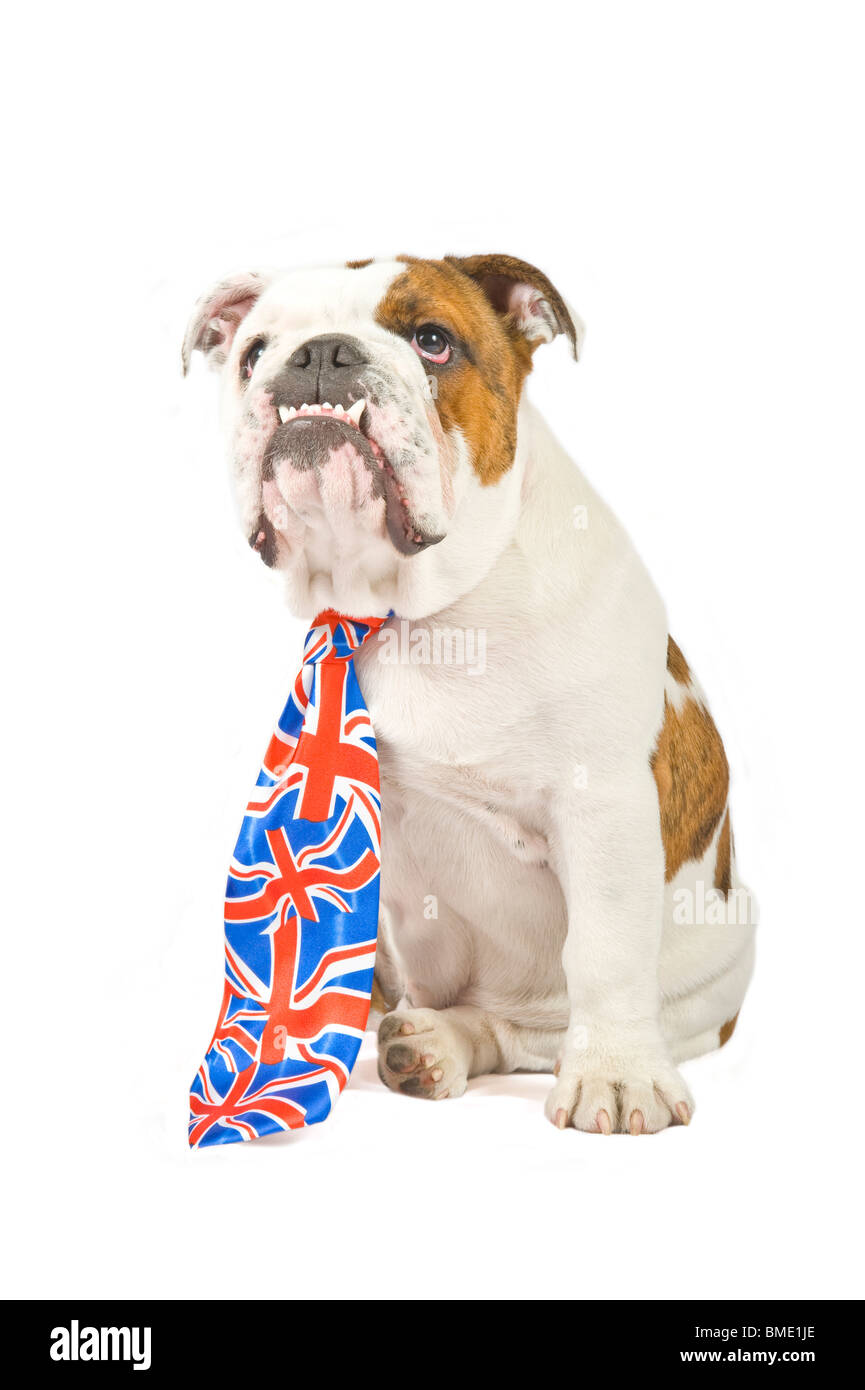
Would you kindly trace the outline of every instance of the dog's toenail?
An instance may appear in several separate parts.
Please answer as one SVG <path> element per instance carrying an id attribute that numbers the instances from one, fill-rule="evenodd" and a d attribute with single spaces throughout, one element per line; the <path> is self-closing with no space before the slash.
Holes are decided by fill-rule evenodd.
<path id="1" fill-rule="evenodd" d="M 435 1060 L 434 1056 L 428 1053 L 422 1055 L 422 1062 L 425 1067 L 429 1067 L 432 1066 Z"/>
<path id="2" fill-rule="evenodd" d="M 556 1110 L 555 1122 L 556 1128 L 563 1130 L 567 1124 L 567 1112 L 563 1107 Z"/>
<path id="3" fill-rule="evenodd" d="M 679 1102 L 676 1106 L 676 1112 L 682 1124 L 687 1126 L 690 1122 L 691 1116 L 689 1108 L 685 1102 Z"/>
<path id="4" fill-rule="evenodd" d="M 600 1109 L 597 1115 L 597 1125 L 600 1132 L 606 1135 L 610 1135 L 612 1131 L 610 1117 L 605 1109 Z"/>
<path id="5" fill-rule="evenodd" d="M 632 1112 L 630 1119 L 629 1130 L 631 1135 L 638 1135 L 643 1132 L 644 1122 L 644 1118 L 641 1111 L 636 1110 Z"/>
<path id="6" fill-rule="evenodd" d="M 408 1035 L 413 1034 L 415 1030 L 413 1025 L 408 1021 L 401 1026 L 399 1032 L 404 1035 Z"/>
<path id="7" fill-rule="evenodd" d="M 432 1071 L 431 1076 L 433 1081 L 437 1082 L 441 1080 L 443 1076 L 443 1069 L 437 1068 Z"/>

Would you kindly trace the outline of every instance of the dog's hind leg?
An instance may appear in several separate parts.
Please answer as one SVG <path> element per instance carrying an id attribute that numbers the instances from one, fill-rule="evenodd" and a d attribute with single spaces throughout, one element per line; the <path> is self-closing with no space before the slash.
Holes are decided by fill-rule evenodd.
<path id="1" fill-rule="evenodd" d="M 724 832 L 729 823 L 726 817 L 701 860 L 684 865 L 666 888 L 664 930 L 660 955 L 661 1028 L 676 1063 L 691 1059 L 722 1046 L 732 1034 L 753 971 L 758 907 L 750 891 L 738 879 L 732 854 L 723 851 Z"/>
<path id="2" fill-rule="evenodd" d="M 423 1098 L 440 1099 L 462 1095 L 471 1076 L 519 1070 L 551 1072 L 562 1044 L 564 1029 L 544 1031 L 517 1026 L 475 1006 L 459 1005 L 439 1010 L 427 1008 L 400 1008 L 386 1015 L 379 1028 L 379 1076 L 390 1089 Z"/>
<path id="3" fill-rule="evenodd" d="M 723 1046 L 732 1035 L 753 968 L 754 942 L 752 932 L 736 958 L 725 971 L 690 992 L 664 1002 L 661 1013 L 661 1026 L 676 1063 L 691 1059 Z"/>

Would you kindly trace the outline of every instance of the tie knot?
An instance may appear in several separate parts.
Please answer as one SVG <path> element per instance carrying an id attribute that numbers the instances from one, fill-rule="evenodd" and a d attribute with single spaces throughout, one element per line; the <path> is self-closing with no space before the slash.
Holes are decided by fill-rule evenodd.
<path id="1" fill-rule="evenodd" d="M 306 639 L 303 658 L 304 664 L 316 664 L 321 662 L 351 659 L 359 648 L 376 634 L 386 621 L 388 617 L 369 617 L 361 620 L 346 617 L 332 610 L 325 610 L 315 618 Z"/>

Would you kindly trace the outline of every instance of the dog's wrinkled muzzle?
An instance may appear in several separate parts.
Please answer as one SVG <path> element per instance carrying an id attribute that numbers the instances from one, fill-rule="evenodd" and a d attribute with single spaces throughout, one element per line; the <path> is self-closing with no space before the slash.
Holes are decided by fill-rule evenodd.
<path id="1" fill-rule="evenodd" d="M 406 491 L 378 443 L 364 432 L 365 398 L 345 403 L 287 401 L 280 393 L 281 376 L 271 387 L 279 421 L 266 449 L 262 469 L 263 513 L 249 541 L 269 565 L 275 562 L 277 533 L 289 536 L 296 527 L 324 519 L 345 540 L 354 529 L 365 535 L 386 532 L 400 555 L 414 556 L 442 539 L 441 535 L 428 533 L 413 517 Z"/>

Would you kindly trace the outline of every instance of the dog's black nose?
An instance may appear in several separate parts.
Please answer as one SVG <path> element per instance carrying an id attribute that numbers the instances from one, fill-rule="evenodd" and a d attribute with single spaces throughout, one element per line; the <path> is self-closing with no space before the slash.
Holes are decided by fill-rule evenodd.
<path id="1" fill-rule="evenodd" d="M 344 335 L 320 335 L 308 340 L 294 351 L 287 361 L 291 367 L 309 371 L 311 375 L 326 370 L 356 367 L 364 364 L 366 360 L 362 345 L 359 341 Z"/>
<path id="2" fill-rule="evenodd" d="M 276 404 L 299 407 L 303 404 L 342 404 L 346 407 L 365 394 L 362 373 L 369 360 L 363 343 L 358 339 L 339 334 L 322 334 L 305 341 L 290 355 L 271 383 Z"/>

